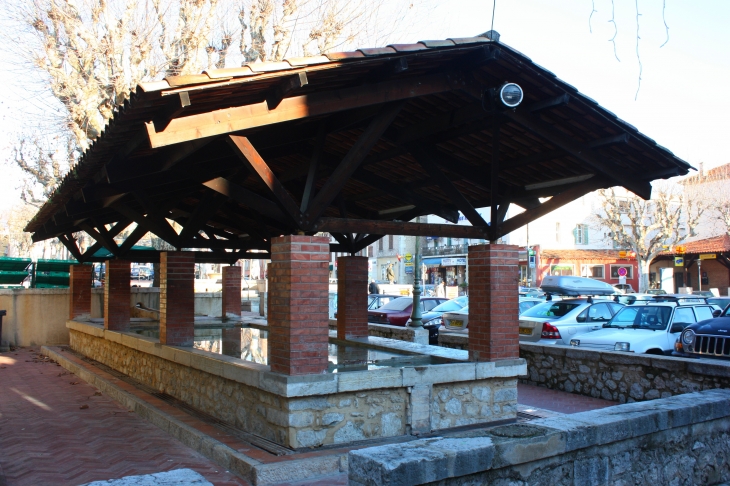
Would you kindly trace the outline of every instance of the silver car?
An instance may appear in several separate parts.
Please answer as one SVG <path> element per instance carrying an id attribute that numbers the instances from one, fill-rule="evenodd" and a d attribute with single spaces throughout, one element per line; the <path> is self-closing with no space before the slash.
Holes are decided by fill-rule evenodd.
<path id="1" fill-rule="evenodd" d="M 558 301 L 548 301 L 537 305 L 522 313 L 519 318 L 519 339 L 523 342 L 535 342 L 540 341 L 541 344 L 554 344 L 569 345 L 572 338 L 585 333 L 601 329 L 603 324 L 611 319 L 624 306 L 613 301 L 583 298 L 571 298 Z"/>

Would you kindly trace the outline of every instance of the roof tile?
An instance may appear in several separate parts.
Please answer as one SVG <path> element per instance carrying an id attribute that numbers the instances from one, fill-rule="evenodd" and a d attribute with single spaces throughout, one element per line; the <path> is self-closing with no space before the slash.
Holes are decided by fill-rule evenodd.
<path id="1" fill-rule="evenodd" d="M 336 61 L 349 59 L 354 58 L 363 58 L 366 56 L 362 52 L 358 51 L 349 51 L 347 52 L 326 53 L 325 56 L 331 61 Z"/>
<path id="2" fill-rule="evenodd" d="M 480 43 L 492 42 L 491 39 L 484 37 L 469 37 L 467 38 L 449 38 L 454 44 L 459 45 L 471 44 Z"/>
<path id="3" fill-rule="evenodd" d="M 291 66 L 288 62 L 281 61 L 277 62 L 259 62 L 246 64 L 254 73 L 269 72 L 285 70 L 291 69 Z"/>
<path id="4" fill-rule="evenodd" d="M 237 77 L 250 76 L 256 74 L 248 65 L 239 67 L 231 68 L 215 69 L 204 71 L 211 79 L 216 79 Z"/>
<path id="5" fill-rule="evenodd" d="M 541 251 L 540 256 L 541 259 L 568 260 L 613 261 L 624 260 L 619 258 L 618 250 L 603 250 L 599 249 L 595 250 L 550 250 L 546 249 Z"/>
<path id="6" fill-rule="evenodd" d="M 394 49 L 398 52 L 406 52 L 423 50 L 428 48 L 422 43 L 416 43 L 414 44 L 392 44 L 388 46 Z"/>
<path id="7" fill-rule="evenodd" d="M 396 50 L 390 47 L 383 48 L 362 48 L 357 50 L 361 52 L 367 57 L 376 56 L 387 55 L 396 53 Z"/>
<path id="8" fill-rule="evenodd" d="M 449 40 L 426 40 L 418 42 L 429 48 L 448 47 L 455 45 L 453 41 Z"/>
<path id="9" fill-rule="evenodd" d="M 303 66 L 319 64 L 330 62 L 330 59 L 323 55 L 319 56 L 305 57 L 296 57 L 284 59 L 293 67 Z"/>

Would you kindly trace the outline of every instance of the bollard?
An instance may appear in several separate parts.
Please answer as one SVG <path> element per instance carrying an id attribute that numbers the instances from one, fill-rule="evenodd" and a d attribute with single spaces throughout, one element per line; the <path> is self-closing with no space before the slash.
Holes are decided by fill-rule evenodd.
<path id="1" fill-rule="evenodd" d="M 2 340 L 2 318 L 7 314 L 7 310 L 0 310 L 0 352 L 5 352 L 9 351 L 9 346 L 6 342 Z"/>

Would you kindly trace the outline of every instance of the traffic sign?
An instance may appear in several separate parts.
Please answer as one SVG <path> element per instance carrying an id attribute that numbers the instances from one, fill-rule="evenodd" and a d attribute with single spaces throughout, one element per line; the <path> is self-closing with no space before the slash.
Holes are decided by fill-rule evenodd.
<path id="1" fill-rule="evenodd" d="M 716 254 L 702 254 L 698 256 L 700 260 L 706 260 L 717 259 Z"/>
<path id="2" fill-rule="evenodd" d="M 617 272 L 620 277 L 625 277 L 627 274 L 627 270 L 625 267 L 622 267 L 618 268 Z"/>

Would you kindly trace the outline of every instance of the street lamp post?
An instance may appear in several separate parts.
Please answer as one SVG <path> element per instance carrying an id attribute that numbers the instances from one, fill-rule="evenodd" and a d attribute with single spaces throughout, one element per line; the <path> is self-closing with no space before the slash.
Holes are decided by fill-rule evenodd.
<path id="1" fill-rule="evenodd" d="M 422 321 L 422 316 L 420 303 L 421 289 L 421 272 L 420 237 L 416 236 L 415 248 L 414 265 L 413 273 L 414 277 L 413 290 L 413 303 L 410 326 L 418 328 L 423 326 Z M 421 221 L 419 216 L 416 221 L 420 223 Z"/>

